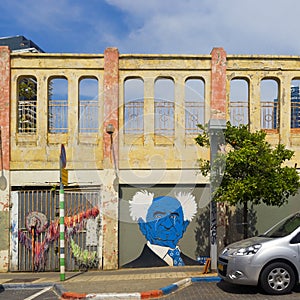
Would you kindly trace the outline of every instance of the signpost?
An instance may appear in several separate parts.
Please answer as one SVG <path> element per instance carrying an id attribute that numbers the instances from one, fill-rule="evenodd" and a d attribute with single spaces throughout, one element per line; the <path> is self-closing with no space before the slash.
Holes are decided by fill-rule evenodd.
<path id="1" fill-rule="evenodd" d="M 68 185 L 68 173 L 66 169 L 65 169 L 67 161 L 66 157 L 66 153 L 64 145 L 62 143 L 61 147 L 60 156 L 60 188 L 59 201 L 59 205 L 60 211 L 59 209 L 60 223 L 59 221 L 60 227 L 60 280 L 63 281 L 65 280 L 65 230 L 64 219 L 65 215 L 64 208 L 65 207 L 64 200 L 64 185 Z"/>

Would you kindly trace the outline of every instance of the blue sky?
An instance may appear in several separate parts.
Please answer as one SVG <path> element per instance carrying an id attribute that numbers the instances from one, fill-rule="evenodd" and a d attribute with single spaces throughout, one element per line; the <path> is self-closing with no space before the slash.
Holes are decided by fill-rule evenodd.
<path id="1" fill-rule="evenodd" d="M 300 8 L 300 0 L 286 0 L 282 1 L 268 0 L 141 0 L 1 0 L 0 5 L 1 16 L 0 27 L 0 37 L 19 35 L 23 35 L 34 42 L 47 52 L 56 53 L 103 53 L 106 47 L 117 47 L 121 53 L 151 53 L 190 54 L 209 54 L 213 47 L 223 47 L 228 54 L 253 54 L 300 55 L 300 41 L 298 31 Z"/>

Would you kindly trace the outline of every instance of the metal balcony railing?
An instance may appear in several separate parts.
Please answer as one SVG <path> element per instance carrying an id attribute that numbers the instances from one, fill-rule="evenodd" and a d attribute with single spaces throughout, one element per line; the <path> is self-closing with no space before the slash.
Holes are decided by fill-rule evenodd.
<path id="1" fill-rule="evenodd" d="M 21 133 L 36 133 L 37 117 L 37 109 L 36 104 L 37 106 L 37 101 L 35 100 L 19 100 L 18 103 L 18 132 Z"/>
<path id="2" fill-rule="evenodd" d="M 49 128 L 48 129 L 50 133 L 66 133 L 68 130 L 68 104 L 67 100 L 49 100 L 49 108 L 48 106 L 49 111 L 48 120 L 48 124 Z"/>
<path id="3" fill-rule="evenodd" d="M 186 135 L 195 135 L 199 134 L 199 129 L 196 124 L 200 124 L 204 125 L 204 102 L 192 102 L 186 101 L 185 104 L 185 131 Z"/>

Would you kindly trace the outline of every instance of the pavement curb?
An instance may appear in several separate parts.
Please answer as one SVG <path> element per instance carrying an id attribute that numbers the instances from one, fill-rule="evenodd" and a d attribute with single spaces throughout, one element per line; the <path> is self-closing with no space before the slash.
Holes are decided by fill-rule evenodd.
<path id="1" fill-rule="evenodd" d="M 71 300 L 86 299 L 101 300 L 120 299 L 124 300 L 135 299 L 152 299 L 161 297 L 169 294 L 179 289 L 187 286 L 194 283 L 199 282 L 218 282 L 222 279 L 217 276 L 208 276 L 206 277 L 194 277 L 183 279 L 175 283 L 159 289 L 157 290 L 152 290 L 139 293 L 140 292 L 134 293 L 112 293 L 86 294 L 82 294 L 70 292 L 63 292 L 61 295 L 61 300 Z"/>

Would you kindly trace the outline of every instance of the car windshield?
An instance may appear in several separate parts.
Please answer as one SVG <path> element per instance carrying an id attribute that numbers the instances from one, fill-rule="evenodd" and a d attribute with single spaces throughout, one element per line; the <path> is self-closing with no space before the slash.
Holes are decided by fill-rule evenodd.
<path id="1" fill-rule="evenodd" d="M 300 213 L 297 213 L 284 219 L 280 222 L 274 226 L 261 236 L 265 237 L 276 238 L 282 237 L 286 236 L 290 234 L 296 229 L 300 226 Z"/>

